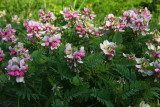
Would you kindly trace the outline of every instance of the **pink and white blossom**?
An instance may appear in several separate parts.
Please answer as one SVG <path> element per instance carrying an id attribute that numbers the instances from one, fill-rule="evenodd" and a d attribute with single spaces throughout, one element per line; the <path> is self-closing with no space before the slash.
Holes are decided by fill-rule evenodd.
<path id="1" fill-rule="evenodd" d="M 56 19 L 55 14 L 54 16 L 53 12 L 51 12 L 46 9 L 40 9 L 39 12 L 40 21 L 44 23 L 49 22 L 50 23 Z"/>
<path id="2" fill-rule="evenodd" d="M 2 42 L 6 42 L 13 43 L 11 42 L 16 43 L 17 39 L 15 36 L 15 34 L 16 30 L 14 29 L 12 29 L 11 24 L 8 24 L 8 26 L 7 24 L 5 28 L 0 30 L 0 34 L 2 39 Z"/>
<path id="3" fill-rule="evenodd" d="M 40 39 L 42 36 L 43 35 L 45 34 L 45 31 L 43 31 L 43 24 L 33 20 L 27 20 L 27 21 L 24 25 L 27 29 L 27 34 L 28 32 L 27 36 L 29 39 L 29 40 L 33 41 L 35 39 Z"/>
<path id="4" fill-rule="evenodd" d="M 79 72 L 79 69 L 77 68 L 79 64 L 83 64 L 82 58 L 85 56 L 85 51 L 83 46 L 81 46 L 79 52 L 76 48 L 72 48 L 70 43 L 67 43 L 66 46 L 66 50 L 65 48 L 64 53 L 67 55 L 65 57 L 68 63 L 69 61 L 71 63 L 70 68 L 72 68 L 73 67 L 75 72 Z"/>
<path id="5" fill-rule="evenodd" d="M 5 54 L 4 54 L 2 49 L 0 47 L 0 62 L 2 62 L 5 56 Z"/>
<path id="6" fill-rule="evenodd" d="M 100 43 L 100 47 L 104 54 L 107 55 L 108 55 L 109 59 L 112 59 L 112 56 L 113 58 L 115 51 L 116 46 L 117 47 L 116 43 L 112 42 L 110 42 L 107 40 L 106 40 L 102 43 L 104 44 Z"/>
<path id="7" fill-rule="evenodd" d="M 42 43 L 41 45 L 46 47 L 50 47 L 50 50 L 53 50 L 58 49 L 59 45 L 60 47 L 61 41 L 61 34 L 57 34 L 52 36 L 51 37 L 47 36 L 44 37 L 43 40 L 45 43 Z"/>

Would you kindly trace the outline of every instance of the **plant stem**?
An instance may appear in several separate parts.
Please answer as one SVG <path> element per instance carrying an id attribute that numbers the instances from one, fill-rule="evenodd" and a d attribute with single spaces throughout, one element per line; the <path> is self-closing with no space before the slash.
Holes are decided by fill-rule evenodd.
<path id="1" fill-rule="evenodd" d="M 83 6 L 86 0 L 84 0 L 79 9 L 77 10 L 80 10 Z"/>
<path id="2" fill-rule="evenodd" d="M 18 107 L 20 107 L 19 100 L 19 95 L 18 98 Z"/>
<path id="3" fill-rule="evenodd" d="M 77 0 L 75 0 L 74 3 L 74 8 L 73 6 L 74 10 L 77 2 Z"/>
<path id="4" fill-rule="evenodd" d="M 63 0 L 62 1 L 62 5 L 61 3 L 62 9 L 63 11 Z"/>
<path id="5" fill-rule="evenodd" d="M 44 8 L 46 8 L 46 0 L 44 0 Z"/>
<path id="6" fill-rule="evenodd" d="M 158 107 L 159 107 L 159 99 L 157 97 L 157 103 Z"/>

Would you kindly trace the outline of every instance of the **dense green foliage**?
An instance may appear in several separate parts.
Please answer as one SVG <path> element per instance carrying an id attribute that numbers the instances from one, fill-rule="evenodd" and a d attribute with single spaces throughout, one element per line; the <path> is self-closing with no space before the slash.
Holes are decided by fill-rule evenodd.
<path id="1" fill-rule="evenodd" d="M 10 53 L 8 49 L 9 46 L 13 46 L 16 44 L 8 44 L 1 42 L 0 46 L 6 54 L 5 59 L 0 64 L 0 103 L 10 104 L 14 104 L 15 107 L 86 107 L 126 107 L 131 106 L 138 107 L 141 101 L 145 101 L 152 107 L 159 107 L 159 101 L 160 87 L 159 79 L 156 83 L 153 76 L 144 77 L 135 69 L 136 61 L 123 58 L 122 53 L 134 53 L 136 57 L 142 57 L 145 52 L 147 47 L 145 43 L 152 38 L 152 33 L 145 36 L 140 35 L 135 38 L 135 33 L 130 29 L 126 29 L 126 32 L 111 31 L 105 36 L 99 37 L 95 36 L 93 37 L 80 39 L 74 31 L 76 26 L 73 26 L 70 30 L 66 29 L 62 34 L 62 43 L 60 47 L 53 52 L 48 51 L 48 48 L 43 48 L 38 42 L 34 44 L 24 38 L 27 34 L 26 29 L 23 25 L 27 18 L 38 20 L 39 19 L 38 14 L 39 9 L 45 7 L 56 15 L 57 18 L 54 25 L 61 27 L 66 23 L 61 21 L 63 16 L 58 12 L 69 5 L 78 10 L 83 8 L 84 6 L 89 7 L 94 11 L 97 16 L 95 20 L 97 24 L 101 25 L 103 23 L 103 19 L 107 14 L 112 13 L 118 16 L 122 15 L 124 11 L 133 8 L 148 6 L 153 15 L 150 25 L 150 32 L 152 32 L 156 29 L 160 30 L 160 27 L 158 17 L 159 12 L 158 7 L 160 6 L 157 1 L 151 0 L 86 0 L 82 1 L 78 0 L 17 0 L 0 0 L 0 11 L 6 10 L 7 15 L 2 18 L 7 20 L 5 21 L 0 19 L 0 28 L 4 28 L 7 24 L 11 23 L 13 28 L 16 29 L 16 35 L 19 39 L 17 40 L 24 44 L 24 47 L 28 49 L 32 59 L 32 61 L 28 63 L 29 69 L 25 77 L 25 83 L 17 83 L 14 79 L 9 77 L 5 68 L 8 64 L 8 60 L 11 59 Z M 73 46 L 79 47 L 83 44 L 84 47 L 88 47 L 85 50 L 86 57 L 83 58 L 84 63 L 77 68 L 82 72 L 76 73 L 68 67 L 68 62 L 64 59 L 65 54 L 64 52 L 66 43 L 72 43 Z M 117 43 L 118 47 L 116 51 L 115 55 L 111 61 L 101 53 L 99 44 L 105 40 L 108 40 Z M 11 16 L 16 14 L 22 18 L 20 25 L 11 21 Z M 94 50 L 94 54 L 90 53 Z"/>

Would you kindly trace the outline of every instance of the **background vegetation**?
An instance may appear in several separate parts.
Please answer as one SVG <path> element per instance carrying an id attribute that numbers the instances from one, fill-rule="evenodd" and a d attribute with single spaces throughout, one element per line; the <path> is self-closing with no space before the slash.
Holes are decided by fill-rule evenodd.
<path id="1" fill-rule="evenodd" d="M 24 18 L 25 19 L 30 18 L 28 17 L 32 15 L 32 18 L 37 19 L 39 9 L 44 8 L 44 7 L 53 12 L 57 15 L 57 14 L 61 14 L 59 12 L 65 8 L 63 7 L 66 7 L 70 5 L 75 9 L 77 10 L 81 8 L 86 7 L 92 8 L 96 15 L 97 15 L 96 19 L 98 20 L 96 21 L 102 21 L 104 17 L 105 16 L 110 13 L 112 13 L 117 16 L 120 16 L 126 10 L 143 7 L 148 7 L 150 11 L 154 14 L 155 18 L 158 18 L 158 13 L 160 10 L 160 1 L 158 0 L 118 0 L 1 0 L 0 3 L 0 10 L 6 10 L 7 14 L 11 15 L 9 16 L 15 15 L 15 14 Z"/>

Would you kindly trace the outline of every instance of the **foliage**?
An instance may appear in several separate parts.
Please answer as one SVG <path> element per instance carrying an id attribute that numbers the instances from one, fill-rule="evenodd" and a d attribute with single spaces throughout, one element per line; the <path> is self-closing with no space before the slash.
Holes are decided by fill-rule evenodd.
<path id="1" fill-rule="evenodd" d="M 10 52 L 8 48 L 10 46 L 14 47 L 17 44 L 0 42 L 0 46 L 5 54 L 5 56 L 2 62 L 0 62 L 0 103 L 10 104 L 14 104 L 15 107 L 83 107 L 125 107 L 132 106 L 138 107 L 141 102 L 144 101 L 152 107 L 159 106 L 159 96 L 160 90 L 159 85 L 159 79 L 153 76 L 143 77 L 138 71 L 135 66 L 137 64 L 136 61 L 124 56 L 123 53 L 132 53 L 136 55 L 133 57 L 143 57 L 147 49 L 146 43 L 148 39 L 152 39 L 152 32 L 156 29 L 160 30 L 160 26 L 158 21 L 157 14 L 159 10 L 155 10 L 150 6 L 154 6 L 158 8 L 159 5 L 153 4 L 157 1 L 147 0 L 138 0 L 140 1 L 132 0 L 89 0 L 91 1 L 86 0 L 82 1 L 74 0 L 67 1 L 61 0 L 10 0 L 2 0 L 0 3 L 0 10 L 6 9 L 7 15 L 0 18 L 0 27 L 4 28 L 8 23 L 12 23 L 12 28 L 16 29 L 15 36 L 18 38 L 17 43 L 22 42 L 25 48 L 28 49 L 31 57 L 31 61 L 27 62 L 28 66 L 28 72 L 26 72 L 23 83 L 16 83 L 14 75 L 13 77 L 9 76 L 6 69 L 9 59 L 11 59 Z M 111 29 L 104 31 L 97 26 L 103 25 L 102 21 L 107 14 L 113 13 L 117 16 L 122 16 L 123 11 L 133 8 L 142 6 L 142 7 L 147 5 L 153 14 L 153 20 L 149 24 L 151 29 L 144 37 L 141 33 L 137 34 L 131 27 L 124 27 L 124 32 L 116 31 Z M 25 19 L 34 19 L 36 24 L 41 23 L 43 24 L 43 28 L 47 29 L 46 24 L 42 20 L 38 21 L 39 9 L 45 7 L 49 10 L 54 13 L 56 17 L 53 21 L 49 21 L 49 25 L 54 25 L 49 28 L 55 31 L 52 35 L 51 32 L 42 35 L 49 37 L 48 41 L 43 38 L 34 38 L 30 41 L 27 37 L 29 31 L 26 32 L 28 25 L 24 25 L 30 21 Z M 80 37 L 78 32 L 77 23 L 73 17 L 69 22 L 65 15 L 59 13 L 60 10 L 64 11 L 64 7 L 70 5 L 76 10 L 83 10 L 84 6 L 92 8 L 97 15 L 95 21 L 91 20 L 87 21 L 81 26 L 85 26 L 87 34 Z M 10 16 L 17 14 L 20 19 L 20 23 L 14 22 Z M 88 32 L 90 26 L 96 27 L 93 31 L 94 35 Z M 53 44 L 58 40 L 60 45 L 52 50 Z M 100 36 L 96 36 L 96 28 L 98 28 L 99 32 L 104 35 Z M 65 29 L 65 25 L 73 25 Z M 59 33 L 61 33 L 60 38 L 56 38 Z M 52 37 L 57 39 L 51 41 Z M 65 44 L 72 43 L 72 46 Z M 108 43 L 103 43 L 105 41 L 106 39 Z M 99 46 L 103 42 L 102 47 Z M 71 13 L 75 11 L 72 9 Z M 56 27 L 60 29 L 55 30 Z M 92 11 L 88 11 L 92 14 Z M 42 48 L 42 43 L 44 43 Z"/>

